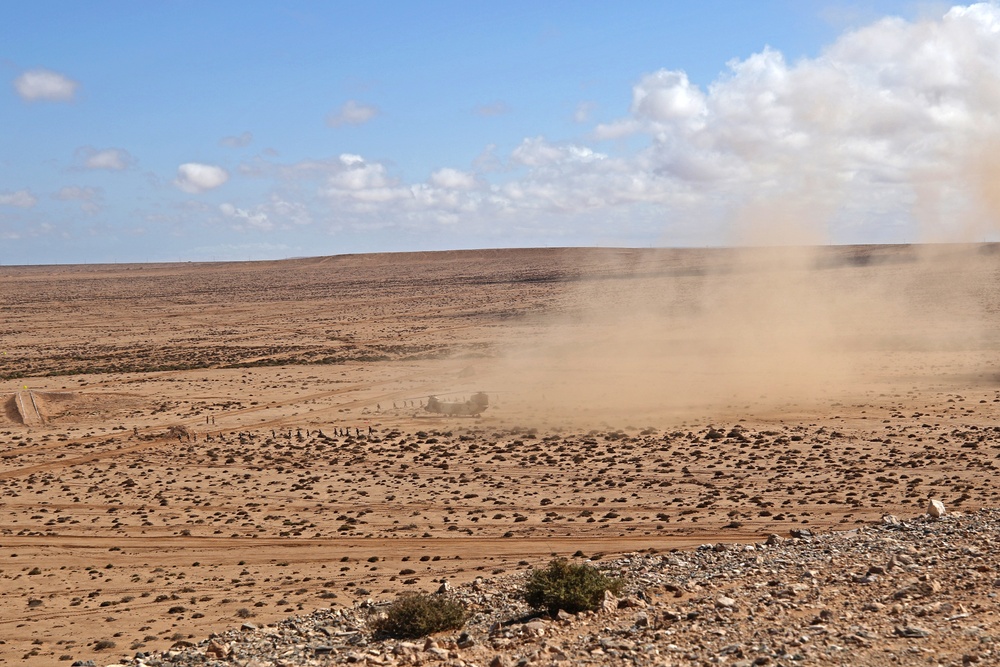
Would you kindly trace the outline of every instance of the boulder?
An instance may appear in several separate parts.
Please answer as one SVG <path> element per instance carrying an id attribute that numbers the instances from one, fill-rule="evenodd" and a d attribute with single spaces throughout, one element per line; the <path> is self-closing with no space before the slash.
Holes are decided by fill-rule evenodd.
<path id="1" fill-rule="evenodd" d="M 934 518 L 941 518 L 947 513 L 944 504 L 940 500 L 931 498 L 928 502 L 927 513 Z"/>

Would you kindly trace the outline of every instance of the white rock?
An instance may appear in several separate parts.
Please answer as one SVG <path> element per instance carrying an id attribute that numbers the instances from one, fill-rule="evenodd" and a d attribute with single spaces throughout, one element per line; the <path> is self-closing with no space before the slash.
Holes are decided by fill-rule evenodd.
<path id="1" fill-rule="evenodd" d="M 927 513 L 934 518 L 940 518 L 946 514 L 946 510 L 944 504 L 940 500 L 934 499 L 930 499 L 928 503 Z"/>
<path id="2" fill-rule="evenodd" d="M 734 608 L 736 605 L 736 600 L 727 596 L 722 596 L 718 597 L 716 601 L 716 606 L 720 608 Z"/>

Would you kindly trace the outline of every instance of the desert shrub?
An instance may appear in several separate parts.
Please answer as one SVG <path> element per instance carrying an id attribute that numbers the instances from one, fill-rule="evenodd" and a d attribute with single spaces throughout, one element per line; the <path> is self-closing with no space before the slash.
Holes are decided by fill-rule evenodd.
<path id="1" fill-rule="evenodd" d="M 373 628 L 375 636 L 402 639 L 412 639 L 447 630 L 457 630 L 464 626 L 467 616 L 464 606 L 459 602 L 441 595 L 413 594 L 400 597 L 387 608 L 385 617 L 377 620 Z"/>
<path id="2" fill-rule="evenodd" d="M 559 610 L 571 613 L 598 609 L 607 590 L 615 594 L 620 593 L 624 583 L 620 578 L 609 577 L 593 566 L 586 564 L 574 564 L 565 559 L 555 559 L 544 569 L 534 570 L 529 577 L 523 592 L 524 598 L 531 607 L 546 610 L 553 615 Z"/>
<path id="3" fill-rule="evenodd" d="M 103 639 L 96 642 L 94 646 L 94 650 L 98 651 L 112 649 L 116 647 L 116 643 L 113 641 L 107 639 Z"/>

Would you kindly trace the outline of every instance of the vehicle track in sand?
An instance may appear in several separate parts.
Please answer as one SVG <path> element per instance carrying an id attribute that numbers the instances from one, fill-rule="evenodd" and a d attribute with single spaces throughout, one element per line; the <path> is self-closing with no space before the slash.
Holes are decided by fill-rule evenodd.
<path id="1" fill-rule="evenodd" d="M 39 411 L 32 391 L 28 390 L 24 391 L 18 391 L 15 396 L 15 401 L 22 423 L 26 426 L 43 426 L 45 421 Z"/>

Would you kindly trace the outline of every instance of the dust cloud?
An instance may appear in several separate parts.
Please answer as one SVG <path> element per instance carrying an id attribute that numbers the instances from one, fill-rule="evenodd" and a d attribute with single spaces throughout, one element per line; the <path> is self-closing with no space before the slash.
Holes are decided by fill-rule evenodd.
<path id="1" fill-rule="evenodd" d="M 982 376 L 998 344 L 988 314 L 997 310 L 997 258 L 992 245 L 945 245 L 937 246 L 835 246 L 665 250 L 606 250 L 601 268 L 586 270 L 565 289 L 561 302 L 521 340 L 508 346 L 488 382 L 506 392 L 505 407 L 523 417 L 578 424 L 655 424 L 698 417 L 734 418 L 827 409 L 838 401 L 860 400 L 874 391 L 904 391 L 916 385 L 960 383 Z"/>

